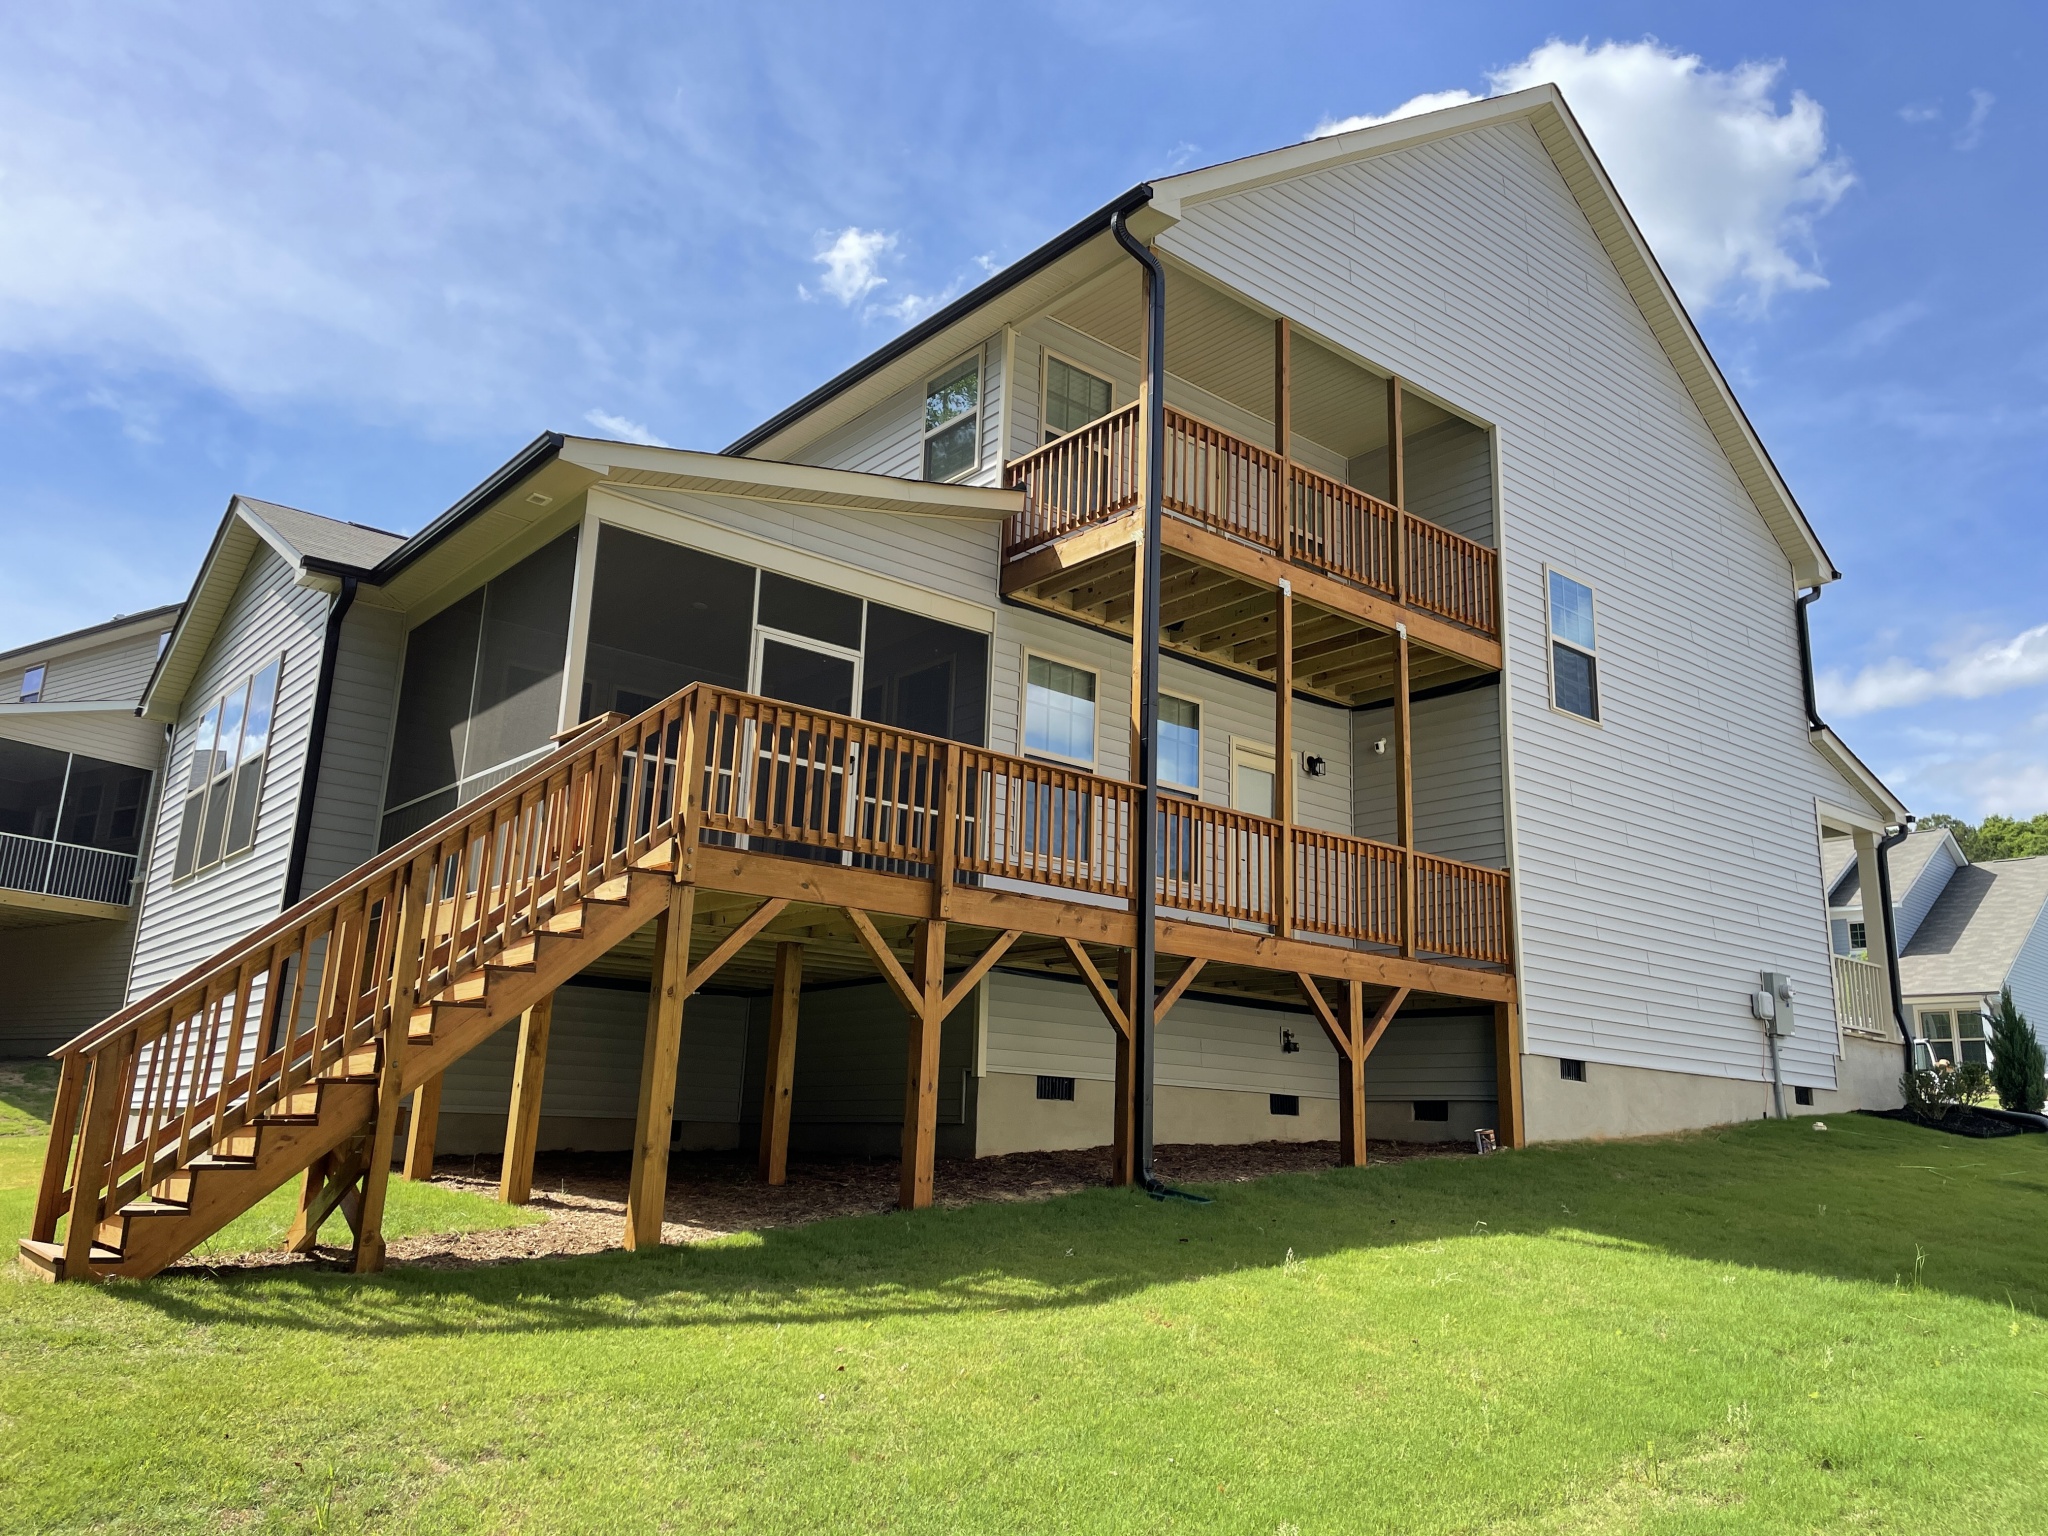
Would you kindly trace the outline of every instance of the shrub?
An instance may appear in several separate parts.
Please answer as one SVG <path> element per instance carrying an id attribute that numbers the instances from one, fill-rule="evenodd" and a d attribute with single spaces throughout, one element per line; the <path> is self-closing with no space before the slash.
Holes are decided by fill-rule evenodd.
<path id="1" fill-rule="evenodd" d="M 2010 988 L 2006 987 L 1991 1017 L 1990 1045 L 1993 1061 L 1990 1075 L 2001 1104 L 2005 1109 L 2039 1113 L 2048 1095 L 2048 1057 L 2024 1014 L 2017 1009 Z"/>
<path id="2" fill-rule="evenodd" d="M 1985 1096 L 1991 1088 L 1991 1078 L 1986 1069 L 1975 1064 L 1958 1065 L 1939 1060 L 1932 1068 L 1909 1071 L 1900 1079 L 1900 1089 L 1906 1108 L 1923 1119 L 1944 1120 Z"/>

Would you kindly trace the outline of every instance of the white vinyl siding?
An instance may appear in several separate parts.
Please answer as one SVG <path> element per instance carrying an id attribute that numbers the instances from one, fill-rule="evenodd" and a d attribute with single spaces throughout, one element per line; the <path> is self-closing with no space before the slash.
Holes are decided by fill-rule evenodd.
<path id="1" fill-rule="evenodd" d="M 92 921 L 0 930 L 0 971 L 9 981 L 0 994 L 0 1059 L 46 1055 L 120 1008 L 133 929 L 132 921 Z"/>
<path id="2" fill-rule="evenodd" d="M 788 454 L 789 462 L 918 480 L 923 478 L 924 389 L 915 385 L 869 409 L 853 421 Z M 1010 387 L 1002 375 L 1002 341 L 1000 335 L 991 337 L 981 349 L 980 447 L 978 467 L 957 482 L 966 485 L 999 485 L 1003 460 L 1029 450 L 1016 446 L 1016 420 L 1011 423 L 1012 443 L 1006 455 L 1001 439 L 1004 396 Z M 1036 416 L 1035 389 L 1019 390 L 1010 402 L 1013 413 L 1029 399 L 1032 416 Z M 931 377 L 943 377 L 944 368 Z"/>
<path id="3" fill-rule="evenodd" d="M 2013 992 L 2015 1004 L 2028 1020 L 2037 1038 L 2048 1044 L 2048 906 L 2038 915 L 2005 980 Z"/>
<path id="4" fill-rule="evenodd" d="M 366 861 L 375 852 L 382 805 L 384 776 L 405 635 L 405 615 L 358 601 L 345 617 L 335 659 L 335 672 L 300 895 L 311 895 Z"/>
<path id="5" fill-rule="evenodd" d="M 1834 1082 L 1835 1022 L 1813 803 L 1844 788 L 1805 738 L 1789 566 L 1533 131 L 1506 124 L 1191 206 L 1159 244 L 1332 342 L 1491 422 L 1497 436 L 1527 1050 L 1537 1053 L 1762 1081 L 1768 1064 L 1746 1000 L 1761 969 L 1787 970 L 1805 1004 L 1785 1052 L 1787 1076 L 1824 1085 Z M 1602 575 L 1606 691 L 1628 701 L 1627 719 L 1595 732 L 1550 711 L 1541 569 L 1544 560 Z"/>
<path id="6" fill-rule="evenodd" d="M 1423 852 L 1501 868 L 1507 863 L 1503 802 L 1499 688 L 1483 687 L 1415 702 L 1411 707 L 1413 789 L 1416 845 Z M 1395 837 L 1393 710 L 1389 707 L 1354 711 L 1352 721 L 1355 826 L 1357 835 L 1391 842 Z M 1387 752 L 1376 753 L 1375 742 L 1387 740 Z"/>
<path id="7" fill-rule="evenodd" d="M 173 791 L 159 785 L 160 810 L 150 847 L 129 998 L 138 998 L 278 913 L 302 773 L 329 593 L 295 586 L 288 566 L 265 547 L 252 557 L 181 708 L 170 755 Z M 271 727 L 269 759 L 262 781 L 255 845 L 249 853 L 175 884 L 170 876 L 182 817 L 181 775 L 188 769 L 196 722 L 226 688 L 280 656 L 286 658 Z"/>
<path id="8" fill-rule="evenodd" d="M 42 660 L 17 662 L 0 671 L 0 702 L 13 703 L 20 698 L 25 673 L 37 666 L 46 668 L 38 701 L 43 703 L 124 702 L 131 704 L 138 700 L 153 668 L 157 651 L 157 631 L 82 648 Z"/>

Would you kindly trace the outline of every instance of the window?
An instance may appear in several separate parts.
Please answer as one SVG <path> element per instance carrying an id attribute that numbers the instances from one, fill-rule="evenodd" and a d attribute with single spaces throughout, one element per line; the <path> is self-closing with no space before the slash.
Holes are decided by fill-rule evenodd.
<path id="1" fill-rule="evenodd" d="M 1076 1079 L 1069 1076 L 1057 1076 L 1039 1075 L 1036 1080 L 1036 1097 L 1040 1100 L 1072 1102 L 1075 1098 Z"/>
<path id="2" fill-rule="evenodd" d="M 1050 756 L 1092 766 L 1095 760 L 1096 714 L 1096 676 L 1084 669 L 1035 655 L 1027 657 L 1024 745 L 1026 753 Z"/>
<path id="3" fill-rule="evenodd" d="M 1449 1119 L 1449 1101 L 1413 1101 L 1413 1117 L 1415 1121 L 1447 1123 Z"/>
<path id="4" fill-rule="evenodd" d="M 924 478 L 928 481 L 952 481 L 974 470 L 979 462 L 980 359 L 978 354 L 957 364 L 927 384 L 924 420 Z"/>
<path id="5" fill-rule="evenodd" d="M 1275 804 L 1275 757 L 1271 747 L 1233 739 L 1232 746 L 1232 806 L 1249 814 L 1266 817 L 1273 816 Z"/>
<path id="6" fill-rule="evenodd" d="M 1553 704 L 1560 710 L 1597 723 L 1600 718 L 1593 588 L 1553 569 L 1547 573 L 1552 660 Z"/>
<path id="7" fill-rule="evenodd" d="M 26 669 L 22 678 L 19 694 L 19 701 L 25 703 L 39 702 L 43 691 L 46 674 L 46 665 L 39 664 Z"/>
<path id="8" fill-rule="evenodd" d="M 1852 920 L 1848 925 L 1850 951 L 1868 951 L 1866 923 Z"/>
<path id="9" fill-rule="evenodd" d="M 160 660 L 172 636 L 172 630 L 165 630 L 157 636 L 156 655 Z"/>
<path id="10" fill-rule="evenodd" d="M 1201 789 L 1201 754 L 1200 709 L 1196 702 L 1161 694 L 1159 713 L 1159 771 L 1160 783 L 1198 795 Z"/>
<path id="11" fill-rule="evenodd" d="M 1044 397 L 1044 440 L 1048 442 L 1088 424 L 1109 412 L 1114 397 L 1110 381 L 1090 374 L 1049 353 L 1046 358 Z"/>
<path id="12" fill-rule="evenodd" d="M 1269 1114 L 1276 1116 L 1299 1116 L 1300 1111 L 1299 1095 L 1274 1093 L 1269 1095 Z"/>
<path id="13" fill-rule="evenodd" d="M 1794 1091 L 1795 1105 L 1803 1107 L 1810 1107 L 1814 1104 L 1813 1089 L 1809 1086 L 1795 1086 Z"/>
<path id="14" fill-rule="evenodd" d="M 1921 1030 L 1936 1060 L 1959 1065 L 1969 1064 L 1986 1067 L 1990 1064 L 1982 1009 L 1974 1007 L 1919 1011 Z"/>
<path id="15" fill-rule="evenodd" d="M 1560 1078 L 1566 1081 L 1583 1082 L 1587 1081 L 1586 1064 L 1582 1059 L 1560 1059 Z"/>
<path id="16" fill-rule="evenodd" d="M 274 661 L 224 693 L 207 708 L 197 725 L 184 796 L 174 878 L 181 878 L 252 847 L 257 824 L 260 792 L 281 673 L 281 661 Z"/>

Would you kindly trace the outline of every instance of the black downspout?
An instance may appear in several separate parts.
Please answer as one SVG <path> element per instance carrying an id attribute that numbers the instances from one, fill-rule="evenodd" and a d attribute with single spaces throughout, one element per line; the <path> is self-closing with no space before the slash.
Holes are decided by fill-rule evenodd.
<path id="1" fill-rule="evenodd" d="M 1139 610 L 1146 622 L 1134 628 L 1133 643 L 1139 650 L 1136 762 L 1133 766 L 1139 782 L 1139 801 L 1132 856 L 1132 880 L 1135 914 L 1134 987 L 1132 1027 L 1135 1098 L 1132 1127 L 1136 1183 L 1157 1197 L 1171 1192 L 1153 1172 L 1156 943 L 1155 835 L 1158 812 L 1157 769 L 1157 729 L 1159 694 L 1158 620 L 1164 420 L 1165 282 L 1158 258 L 1129 232 L 1121 209 L 1111 216 L 1110 227 L 1117 241 L 1145 268 L 1147 397 L 1144 430 L 1144 521 L 1141 566 L 1133 578 L 1141 584 Z"/>
<path id="2" fill-rule="evenodd" d="M 1908 815 L 1897 828 L 1877 841 L 1875 854 L 1887 961 L 1887 981 L 1895 1022 L 1901 1033 L 1907 1072 L 1914 1070 L 1913 1035 L 1907 1023 L 1899 974 L 1899 957 L 1887 852 L 1908 837 L 1915 818 Z M 1796 599 L 1797 635 L 1799 647 L 1804 704 L 1811 731 L 1828 729 L 1818 712 L 1807 607 L 1820 596 L 1824 588 L 1815 586 Z M 1869 914 L 1864 914 L 1867 935 Z"/>
<path id="3" fill-rule="evenodd" d="M 1885 942 L 1889 961 L 1887 972 L 1890 996 L 1896 1023 L 1902 1036 L 1906 1072 L 1911 1073 L 1915 1068 L 1913 1034 L 1907 1023 L 1898 967 L 1898 949 L 1888 857 L 1889 850 L 1905 840 L 1910 832 L 1914 817 L 1908 816 L 1903 823 L 1876 842 L 1876 863 Z"/>
<path id="4" fill-rule="evenodd" d="M 307 749 L 286 872 L 281 910 L 288 909 L 300 901 L 310 838 L 312 814 L 323 754 L 325 734 L 332 696 L 336 661 L 343 622 L 357 594 L 358 577 L 343 574 L 340 591 L 331 603 L 324 633 Z"/>
<path id="5" fill-rule="evenodd" d="M 1799 649 L 1804 703 L 1810 730 L 1827 729 L 1818 713 L 1808 615 L 1808 606 L 1821 595 L 1823 587 L 1815 586 L 1796 599 L 1797 634 Z"/>

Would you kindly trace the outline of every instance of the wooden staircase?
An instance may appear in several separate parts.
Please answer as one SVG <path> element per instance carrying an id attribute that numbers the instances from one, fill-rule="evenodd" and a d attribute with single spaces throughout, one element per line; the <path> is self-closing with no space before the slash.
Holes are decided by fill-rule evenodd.
<path id="1" fill-rule="evenodd" d="M 305 1177 L 292 1248 L 309 1251 L 324 1217 L 338 1210 L 356 1232 L 356 1268 L 381 1267 L 381 1206 L 402 1100 L 666 909 L 675 880 L 675 768 L 693 719 L 693 689 L 629 722 L 611 715 L 574 734 L 545 759 L 64 1047 L 52 1132 L 31 1232 L 19 1245 L 24 1268 L 47 1280 L 153 1276 L 292 1178 Z"/>

